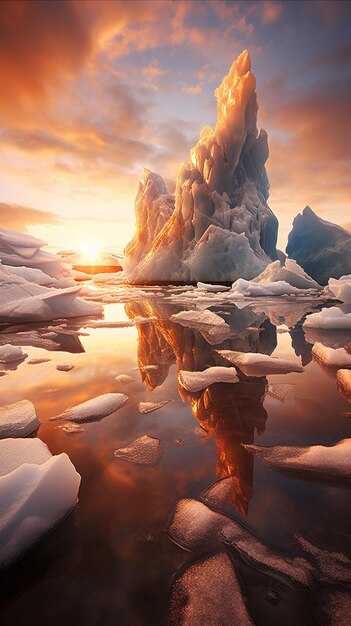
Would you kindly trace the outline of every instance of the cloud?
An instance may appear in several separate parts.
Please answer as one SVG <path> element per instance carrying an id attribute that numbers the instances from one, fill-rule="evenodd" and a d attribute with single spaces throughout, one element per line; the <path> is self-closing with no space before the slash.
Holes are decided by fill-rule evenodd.
<path id="1" fill-rule="evenodd" d="M 265 1 L 260 4 L 262 24 L 267 24 L 275 22 L 280 18 L 282 11 L 283 7 L 281 2 Z"/>
<path id="2" fill-rule="evenodd" d="M 2 225 L 6 225 L 6 228 L 19 231 L 26 232 L 29 227 L 39 225 L 52 225 L 59 224 L 60 220 L 59 216 L 49 212 L 42 211 L 29 207 L 22 206 L 14 204 L 7 204 L 0 201 L 0 222 Z"/>

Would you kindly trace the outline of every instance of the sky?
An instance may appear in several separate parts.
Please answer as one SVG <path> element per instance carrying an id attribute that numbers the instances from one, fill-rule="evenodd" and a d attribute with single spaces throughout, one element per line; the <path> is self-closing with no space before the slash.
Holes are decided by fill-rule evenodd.
<path id="1" fill-rule="evenodd" d="M 216 122 L 216 102 L 214 91 L 240 52 L 248 48 L 257 82 L 259 110 L 258 125 L 268 132 L 270 151 L 267 169 L 271 187 L 269 203 L 280 223 L 279 246 L 284 249 L 293 218 L 308 204 L 320 217 L 351 228 L 350 123 L 351 99 L 351 3 L 346 1 L 184 1 L 14 0 L 0 2 L 0 226 L 28 232 L 47 241 L 52 249 L 75 248 L 90 242 L 122 248 L 133 235 L 135 222 L 134 199 L 144 166 L 162 175 L 173 193 L 179 164 L 188 160 L 190 148 L 196 144 L 202 127 Z"/>

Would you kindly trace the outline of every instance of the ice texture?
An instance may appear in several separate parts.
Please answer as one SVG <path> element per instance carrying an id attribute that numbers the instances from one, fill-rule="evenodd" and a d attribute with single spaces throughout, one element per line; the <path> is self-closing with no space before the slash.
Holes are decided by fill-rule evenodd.
<path id="1" fill-rule="evenodd" d="M 25 437 L 35 431 L 40 424 L 40 422 L 36 414 L 34 405 L 28 400 L 22 400 L 9 405 L 4 405 L 0 406 L 0 439 L 18 437 Z"/>
<path id="2" fill-rule="evenodd" d="M 196 392 L 204 389 L 214 383 L 235 383 L 239 381 L 235 367 L 228 367 L 214 366 L 202 371 L 190 371 L 180 370 L 178 374 L 178 379 L 181 386 L 189 392 Z"/>
<path id="3" fill-rule="evenodd" d="M 232 293 L 237 296 L 258 297 L 283 296 L 295 295 L 301 293 L 302 290 L 282 280 L 270 283 L 258 283 L 254 280 L 246 280 L 243 278 L 239 278 L 232 284 Z"/>
<path id="4" fill-rule="evenodd" d="M 139 402 L 139 411 L 143 414 L 147 414 L 155 411 L 161 408 L 166 405 L 171 401 L 169 400 L 163 400 L 165 401 L 153 402 L 150 401 L 146 402 Z"/>
<path id="5" fill-rule="evenodd" d="M 63 413 L 57 416 L 50 418 L 52 420 L 64 420 L 76 422 L 81 422 L 98 420 L 112 413 L 125 404 L 129 398 L 125 395 L 120 393 L 107 393 L 90 399 L 71 408 L 66 409 Z"/>
<path id="6" fill-rule="evenodd" d="M 253 626 L 254 623 L 249 616 L 233 566 L 229 556 L 224 552 L 220 552 L 202 561 L 189 566 L 176 580 L 172 585 L 167 623 L 170 626 L 193 626 L 206 625 L 237 626 Z"/>
<path id="7" fill-rule="evenodd" d="M 197 288 L 199 291 L 212 292 L 224 292 L 228 291 L 231 287 L 220 285 L 216 285 L 199 282 L 197 284 Z"/>
<path id="8" fill-rule="evenodd" d="M 306 206 L 302 213 L 297 215 L 293 222 L 293 227 L 289 235 L 286 250 L 288 257 L 295 259 L 308 274 L 321 285 L 326 285 L 331 277 L 337 279 L 346 274 L 351 273 L 351 233 L 339 226 L 331 223 L 318 217 L 309 206 Z"/>
<path id="9" fill-rule="evenodd" d="M 268 395 L 282 402 L 286 400 L 291 393 L 294 388 L 294 385 L 289 383 L 268 383 L 267 395 Z"/>
<path id="10" fill-rule="evenodd" d="M 351 367 L 351 354 L 347 352 L 345 348 L 339 348 L 335 349 L 325 346 L 321 342 L 316 342 L 313 347 L 312 350 L 313 357 L 319 362 L 324 365 L 330 367 L 346 368 Z"/>
<path id="11" fill-rule="evenodd" d="M 137 232 L 127 248 L 124 264 L 130 283 L 146 283 L 153 281 L 173 281 L 232 282 L 240 277 L 251 279 L 260 274 L 269 263 L 277 258 L 276 246 L 278 222 L 268 205 L 269 186 L 265 165 L 268 155 L 268 141 L 266 131 L 257 131 L 257 113 L 256 80 L 252 73 L 249 53 L 245 50 L 237 58 L 215 93 L 217 100 L 217 121 L 214 129 L 208 126 L 202 129 L 198 143 L 191 151 L 189 163 L 180 165 L 177 179 L 175 197 L 175 209 L 162 179 L 147 171 L 139 188 L 136 203 Z M 166 211 L 161 210 L 166 200 Z"/>
<path id="12" fill-rule="evenodd" d="M 303 372 L 304 368 L 300 365 L 286 359 L 282 359 L 259 353 L 246 353 L 227 350 L 218 350 L 217 353 L 232 363 L 237 367 L 247 376 L 263 376 L 275 374 L 283 374 L 293 372 Z"/>
<path id="13" fill-rule="evenodd" d="M 303 323 L 303 327 L 306 328 L 335 329 L 351 329 L 351 313 L 344 313 L 339 307 L 333 307 L 329 308 L 324 308 L 319 312 L 310 314 Z"/>
<path id="14" fill-rule="evenodd" d="M 33 546 L 50 530 L 55 527 L 76 504 L 81 477 L 76 471 L 68 456 L 64 453 L 52 456 L 45 444 L 37 439 L 6 439 L 0 442 L 0 570 L 9 566 L 21 557 L 23 553 Z"/>
<path id="15" fill-rule="evenodd" d="M 202 500 L 211 507 L 216 508 L 222 508 L 229 499 L 232 492 L 236 486 L 236 481 L 234 476 L 228 476 L 215 481 L 212 485 L 202 492 L 201 497 Z"/>
<path id="16" fill-rule="evenodd" d="M 207 310 L 200 311 L 198 310 L 187 310 L 171 315 L 170 319 L 182 325 L 199 331 L 209 344 L 213 345 L 221 343 L 232 335 L 230 327 L 222 317 L 211 311 Z"/>
<path id="17" fill-rule="evenodd" d="M 71 435 L 72 434 L 76 434 L 84 431 L 84 429 L 80 424 L 76 423 L 68 423 L 66 424 L 61 424 L 57 427 L 67 434 Z"/>
<path id="18" fill-rule="evenodd" d="M 319 476 L 351 478 L 351 439 L 344 439 L 332 446 L 325 446 L 319 445 L 307 447 L 299 446 L 277 446 L 265 447 L 249 444 L 243 444 L 246 449 L 259 457 L 262 461 L 275 468 L 283 470 L 296 471 L 307 474 L 311 473 Z"/>
<path id="19" fill-rule="evenodd" d="M 19 361 L 23 361 L 28 355 L 23 352 L 22 348 L 18 346 L 14 346 L 10 344 L 7 344 L 0 346 L 0 363 L 9 363 Z"/>
<path id="20" fill-rule="evenodd" d="M 339 300 L 347 304 L 351 304 L 351 274 L 342 276 L 338 279 L 330 278 L 328 282 L 328 290 Z"/>
<path id="21" fill-rule="evenodd" d="M 154 437 L 145 435 L 136 439 L 128 446 L 116 449 L 114 453 L 115 457 L 131 462 L 142 465 L 154 465 L 158 462 L 160 455 L 160 440 Z"/>
<path id="22" fill-rule="evenodd" d="M 280 260 L 277 260 L 268 265 L 262 273 L 254 279 L 254 282 L 266 284 L 278 282 L 284 282 L 290 284 L 290 285 L 299 289 L 313 289 L 320 290 L 321 286 L 306 273 L 298 264 L 294 259 L 286 259 L 283 265 Z"/>
<path id="23" fill-rule="evenodd" d="M 337 371 L 337 383 L 338 389 L 343 396 L 351 403 L 351 371 L 347 369 L 341 369 Z"/>

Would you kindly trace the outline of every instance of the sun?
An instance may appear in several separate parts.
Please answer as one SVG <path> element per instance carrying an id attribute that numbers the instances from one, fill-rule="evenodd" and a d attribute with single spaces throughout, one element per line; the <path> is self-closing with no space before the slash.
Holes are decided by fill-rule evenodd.
<path id="1" fill-rule="evenodd" d="M 100 249 L 98 245 L 96 243 L 89 241 L 85 242 L 80 245 L 80 250 L 90 257 L 94 257 L 98 255 Z"/>

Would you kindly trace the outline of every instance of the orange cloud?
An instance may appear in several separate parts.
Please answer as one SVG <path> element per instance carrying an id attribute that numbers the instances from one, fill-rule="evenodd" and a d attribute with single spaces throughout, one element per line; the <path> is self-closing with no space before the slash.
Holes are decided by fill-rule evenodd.
<path id="1" fill-rule="evenodd" d="M 37 225 L 48 225 L 57 224 L 60 222 L 60 218 L 55 214 L 38 210 L 33 208 L 0 202 L 0 223 L 9 229 L 26 232 L 30 226 Z"/>

